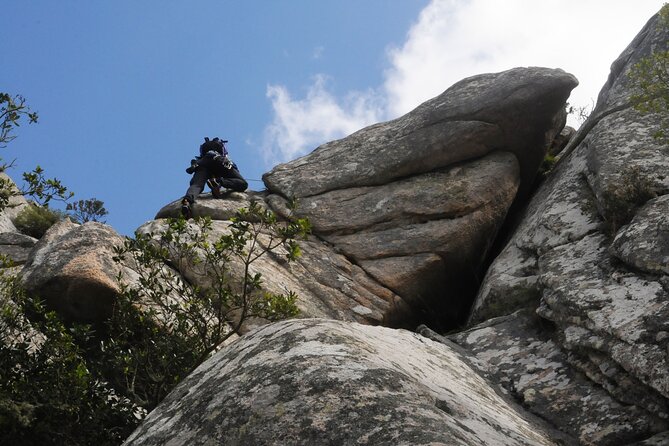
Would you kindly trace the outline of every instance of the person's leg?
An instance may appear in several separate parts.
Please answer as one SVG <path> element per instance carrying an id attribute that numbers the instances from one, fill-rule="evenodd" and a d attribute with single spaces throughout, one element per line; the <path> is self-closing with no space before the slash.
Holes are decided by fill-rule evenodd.
<path id="1" fill-rule="evenodd" d="M 191 179 L 190 184 L 185 196 L 183 198 L 181 204 L 181 214 L 187 219 L 192 217 L 192 206 L 195 202 L 199 194 L 203 191 L 205 182 L 209 176 L 208 170 L 204 166 L 199 166 L 195 171 Z"/>
<path id="2" fill-rule="evenodd" d="M 221 186 L 239 192 L 244 192 L 248 188 L 248 184 L 237 169 L 233 167 L 232 169 L 228 169 L 223 172 L 219 181 Z"/>
<path id="3" fill-rule="evenodd" d="M 196 170 L 191 178 L 190 185 L 184 197 L 191 205 L 195 202 L 199 194 L 203 191 L 205 183 L 209 176 L 208 170 L 204 167 L 200 166 Z"/>

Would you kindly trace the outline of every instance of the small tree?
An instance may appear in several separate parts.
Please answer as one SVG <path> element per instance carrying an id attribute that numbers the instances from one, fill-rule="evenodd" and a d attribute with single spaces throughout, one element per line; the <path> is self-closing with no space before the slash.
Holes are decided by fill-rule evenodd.
<path id="1" fill-rule="evenodd" d="M 54 200 L 67 203 L 74 195 L 56 178 L 46 178 L 43 169 L 38 165 L 32 171 L 21 174 L 26 185 L 23 189 L 16 188 L 10 179 L 0 178 L 0 212 L 9 205 L 9 201 L 12 196 L 22 195 L 31 197 L 36 203 L 44 207 L 48 207 L 49 203 Z M 26 99 L 20 95 L 11 95 L 0 91 L 0 148 L 4 148 L 17 137 L 12 133 L 26 118 L 30 124 L 38 122 L 38 114 L 32 111 L 26 103 Z M 67 204 L 67 210 L 72 212 L 73 218 L 82 223 L 89 221 L 101 221 L 98 219 L 107 215 L 103 202 L 94 198 L 85 200 L 80 200 L 75 203 Z M 0 157 L 0 171 L 4 171 L 13 165 L 13 162 L 8 164 L 3 162 Z"/>
<path id="2" fill-rule="evenodd" d="M 134 286 L 129 286 L 121 275 L 122 294 L 118 301 L 110 327 L 110 345 L 104 346 L 113 363 L 123 362 L 124 366 L 115 379 L 118 386 L 125 387 L 131 399 L 149 409 L 155 406 L 170 390 L 232 335 L 241 333 L 243 327 L 252 317 L 273 321 L 296 315 L 298 310 L 295 304 L 297 296 L 291 291 L 278 295 L 264 290 L 261 274 L 251 272 L 253 264 L 265 255 L 283 249 L 287 262 L 300 256 L 300 249 L 295 239 L 306 235 L 310 229 L 309 222 L 303 218 L 280 222 L 274 213 L 252 203 L 248 209 L 240 209 L 232 220 L 227 233 L 218 237 L 211 236 L 212 220 L 205 218 L 192 220 L 176 219 L 168 220 L 166 228 L 159 233 L 137 234 L 135 239 L 126 239 L 123 246 L 117 248 L 116 261 L 135 264 L 139 276 Z M 188 268 L 202 278 L 203 287 L 190 283 L 169 266 L 184 270 Z"/>
<path id="3" fill-rule="evenodd" d="M 644 114 L 655 113 L 660 117 L 659 128 L 653 135 L 656 139 L 669 143 L 669 51 L 666 41 L 662 46 L 654 50 L 652 54 L 642 59 L 632 67 L 629 76 L 634 92 L 630 98 L 636 110 Z M 659 13 L 659 26 L 666 28 L 669 26 L 669 4 L 665 3 Z"/>
<path id="4" fill-rule="evenodd" d="M 80 200 L 73 203 L 68 203 L 66 209 L 75 220 L 80 223 L 84 223 L 90 221 L 105 223 L 105 221 L 100 219 L 108 214 L 108 213 L 104 206 L 104 202 L 95 198 L 90 198 L 92 199 Z"/>
<path id="5" fill-rule="evenodd" d="M 13 445 L 119 445 L 137 425 L 139 409 L 126 398 L 122 398 L 104 381 L 95 376 L 75 340 L 91 336 L 86 326 L 65 326 L 53 311 L 49 311 L 38 298 L 26 294 L 18 278 L 7 270 L 0 268 L 0 444 Z"/>
<path id="6" fill-rule="evenodd" d="M 20 126 L 21 120 L 27 118 L 29 123 L 36 123 L 38 119 L 38 114 L 31 111 L 27 105 L 24 97 L 20 95 L 11 95 L 0 91 L 0 148 L 6 147 L 9 142 L 16 138 L 12 133 L 15 128 Z"/>

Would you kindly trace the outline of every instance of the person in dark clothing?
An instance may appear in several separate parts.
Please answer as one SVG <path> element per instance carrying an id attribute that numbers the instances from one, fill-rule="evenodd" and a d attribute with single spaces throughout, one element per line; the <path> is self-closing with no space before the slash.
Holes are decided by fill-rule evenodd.
<path id="1" fill-rule="evenodd" d="M 182 214 L 187 218 L 192 217 L 192 207 L 198 196 L 204 189 L 205 184 L 208 184 L 212 191 L 212 195 L 218 199 L 221 195 L 221 188 L 230 189 L 234 191 L 243 192 L 248 188 L 248 184 L 240 173 L 236 164 L 229 159 L 227 150 L 225 146 L 226 141 L 215 138 L 211 140 L 205 137 L 205 141 L 200 147 L 200 155 L 191 161 L 191 165 L 186 171 L 193 174 L 188 190 L 182 200 Z"/>

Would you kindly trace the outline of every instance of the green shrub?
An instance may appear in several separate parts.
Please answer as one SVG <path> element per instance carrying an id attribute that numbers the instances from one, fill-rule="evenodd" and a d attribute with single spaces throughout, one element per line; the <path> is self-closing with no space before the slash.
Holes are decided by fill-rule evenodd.
<path id="1" fill-rule="evenodd" d="M 295 293 L 273 294 L 263 290 L 261 275 L 249 273 L 249 267 L 263 255 L 282 249 L 288 261 L 301 255 L 295 238 L 306 234 L 310 229 L 307 220 L 279 222 L 274 214 L 255 205 L 239 211 L 227 234 L 215 239 L 210 235 L 212 221 L 204 218 L 188 222 L 182 219 L 169 221 L 166 229 L 157 234 L 138 234 L 116 249 L 116 261 L 128 260 L 139 267 L 139 284 L 134 286 L 123 285 L 111 319 L 103 326 L 66 325 L 38 299 L 25 293 L 18 278 L 7 274 L 0 267 L 0 444 L 43 445 L 118 445 L 132 432 L 149 410 L 156 406 L 166 395 L 229 337 L 240 331 L 244 322 L 253 317 L 277 320 L 297 314 Z M 210 285 L 205 289 L 185 282 L 164 265 L 186 262 L 207 272 Z M 233 264 L 242 269 L 232 275 Z M 174 301 L 175 292 L 180 301 Z"/>
<path id="2" fill-rule="evenodd" d="M 30 204 L 22 209 L 14 220 L 14 224 L 19 231 L 27 235 L 40 239 L 52 225 L 68 216 L 63 212 L 46 207 Z"/>
<path id="3" fill-rule="evenodd" d="M 551 154 L 547 153 L 542 161 L 542 163 L 539 168 L 539 178 L 545 178 L 551 172 L 557 161 L 555 157 Z"/>
<path id="4" fill-rule="evenodd" d="M 137 409 L 129 400 L 122 398 L 102 380 L 93 375 L 75 339 L 89 336 L 89 328 L 81 326 L 66 327 L 53 312 L 47 310 L 39 300 L 26 295 L 15 276 L 0 272 L 0 363 L 0 444 L 13 445 L 119 445 L 137 425 Z"/>
<path id="5" fill-rule="evenodd" d="M 95 198 L 91 198 L 84 200 L 80 200 L 66 205 L 66 209 L 72 218 L 77 222 L 82 224 L 91 221 L 105 223 L 105 221 L 101 219 L 109 213 L 104 207 L 104 202 Z"/>
<path id="6" fill-rule="evenodd" d="M 656 47 L 650 55 L 642 59 L 631 68 L 629 78 L 633 89 L 633 93 L 630 98 L 636 110 L 643 114 L 653 113 L 658 115 L 658 128 L 653 134 L 654 138 L 664 143 L 669 143 L 669 49 L 666 42 Z M 669 4 L 665 3 L 659 12 L 659 26 L 666 28 L 669 26 Z"/>
<path id="7" fill-rule="evenodd" d="M 250 208 L 239 210 L 227 233 L 216 238 L 211 235 L 212 220 L 206 218 L 187 221 L 182 218 L 169 220 L 166 228 L 157 234 L 138 234 L 117 249 L 117 261 L 130 261 L 138 266 L 138 286 L 127 286 L 119 276 L 123 292 L 117 302 L 109 327 L 110 337 L 104 353 L 114 373 L 107 376 L 117 389 L 123 388 L 126 396 L 150 411 L 173 387 L 206 359 L 232 335 L 241 334 L 244 324 L 254 317 L 272 321 L 294 316 L 298 313 L 295 293 L 275 294 L 263 290 L 262 275 L 250 273 L 250 266 L 263 256 L 283 248 L 288 262 L 300 256 L 300 249 L 294 238 L 304 236 L 311 228 L 304 218 L 279 223 L 275 214 L 252 202 Z M 165 265 L 191 268 L 209 284 L 205 287 L 196 286 L 184 280 Z"/>

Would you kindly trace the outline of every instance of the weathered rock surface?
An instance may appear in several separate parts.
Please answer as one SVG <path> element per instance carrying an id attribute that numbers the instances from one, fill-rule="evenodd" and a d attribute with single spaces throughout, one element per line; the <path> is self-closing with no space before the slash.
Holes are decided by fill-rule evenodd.
<path id="1" fill-rule="evenodd" d="M 640 393 L 635 386 L 644 387 L 639 382 L 632 382 L 624 395 L 613 396 L 607 392 L 607 379 L 594 380 L 588 376 L 611 377 L 615 370 L 607 362 L 601 365 L 602 370 L 594 369 L 587 370 L 585 374 L 573 370 L 573 364 L 580 362 L 579 358 L 564 352 L 554 340 L 555 332 L 553 325 L 538 317 L 532 311 L 522 310 L 511 315 L 495 318 L 463 332 L 447 337 L 473 356 L 469 362 L 493 382 L 500 384 L 527 409 L 576 438 L 580 444 L 618 445 L 627 444 L 666 429 L 669 425 L 667 420 L 646 410 L 637 398 Z M 644 403 L 662 406 L 665 411 L 669 408 L 666 401 L 657 398 Z M 436 340 L 446 341 L 423 327 L 419 332 Z"/>
<path id="2" fill-rule="evenodd" d="M 536 420 L 530 421 L 523 416 L 520 409 L 509 404 L 501 397 L 451 349 L 421 336 L 404 331 L 335 321 L 312 319 L 289 321 L 266 326 L 220 351 L 197 369 L 170 394 L 126 441 L 124 445 L 202 445 L 209 444 L 232 445 L 394 444 L 399 445 L 551 445 L 555 434 Z"/>
<path id="3" fill-rule="evenodd" d="M 333 244 L 340 252 L 410 304 L 416 313 L 431 317 L 431 323 L 452 326 L 462 319 L 471 302 L 487 252 L 518 192 L 525 194 L 530 186 L 549 144 L 565 125 L 564 105 L 570 91 L 577 83 L 574 77 L 562 71 L 540 68 L 517 68 L 506 72 L 476 76 L 463 80 L 401 118 L 365 128 L 343 139 L 322 145 L 309 155 L 277 167 L 263 177 L 270 192 L 269 203 L 280 213 L 284 207 L 280 197 L 293 197 L 299 200 L 298 214 L 309 217 L 313 223 L 315 234 Z"/>
<path id="4" fill-rule="evenodd" d="M 9 232 L 18 232 L 13 222 L 13 221 L 21 210 L 27 205 L 27 200 L 22 195 L 18 195 L 18 191 L 12 179 L 4 172 L 0 172 L 0 181 L 9 181 L 10 185 L 16 193 L 16 195 L 12 195 L 9 199 L 8 205 L 0 214 L 0 233 Z"/>
<path id="5" fill-rule="evenodd" d="M 37 240 L 32 237 L 16 232 L 0 232 L 0 255 L 4 255 L 16 265 L 24 264 L 27 260 L 32 249 L 37 242 Z"/>
<path id="6" fill-rule="evenodd" d="M 122 238 L 110 227 L 99 223 L 91 222 L 81 225 L 73 223 L 66 219 L 52 226 L 34 247 L 21 274 L 21 279 L 26 289 L 46 300 L 48 304 L 66 318 L 73 320 L 92 322 L 102 320 L 110 314 L 111 306 L 120 289 L 116 278 L 120 268 L 113 260 L 113 247 L 122 243 Z"/>
<path id="7" fill-rule="evenodd" d="M 622 228 L 617 234 L 611 246 L 611 252 L 624 263 L 647 273 L 669 275 L 669 195 L 664 195 L 649 202 L 639 210 L 629 225 Z"/>
<path id="8" fill-rule="evenodd" d="M 266 194 L 260 192 L 250 191 L 242 193 L 229 191 L 223 195 L 222 199 L 214 199 L 210 193 L 202 194 L 192 207 L 192 215 L 194 218 L 207 216 L 214 220 L 228 220 L 235 216 L 236 212 L 241 208 L 249 206 L 252 200 L 264 207 Z M 160 209 L 154 219 L 177 218 L 181 217 L 181 199 L 172 202 Z"/>
<path id="9" fill-rule="evenodd" d="M 251 274 L 260 273 L 263 278 L 263 288 L 267 291 L 275 293 L 295 292 L 298 296 L 297 304 L 302 317 L 322 317 L 373 324 L 395 325 L 399 323 L 398 314 L 405 318 L 410 311 L 400 297 L 371 278 L 358 266 L 351 263 L 315 237 L 299 241 L 302 248 L 302 256 L 294 262 L 287 262 L 285 258 L 286 251 L 279 247 L 274 254 L 264 256 L 251 265 Z M 248 207 L 249 201 L 237 200 L 232 204 L 223 200 L 208 199 L 204 197 L 196 202 L 203 209 L 221 202 L 221 209 L 230 207 L 230 214 L 226 215 L 221 211 L 215 215 L 231 218 L 239 207 Z M 179 271 L 187 280 L 200 286 L 207 287 L 207 274 L 196 266 L 182 264 Z M 229 221 L 213 220 L 209 235 L 213 241 L 228 233 Z M 147 223 L 137 230 L 142 233 L 159 233 L 166 228 L 166 221 L 159 219 Z M 231 273 L 240 280 L 244 269 L 232 259 Z M 255 195 L 251 194 L 249 199 L 257 199 Z"/>
<path id="10" fill-rule="evenodd" d="M 585 444 L 622 444 L 643 439 L 666 430 L 669 411 L 669 279 L 667 272 L 667 194 L 669 190 L 669 153 L 666 146 L 652 137 L 658 122 L 657 116 L 641 115 L 631 107 L 628 71 L 654 48 L 663 48 L 669 38 L 669 32 L 653 18 L 612 66 L 612 72 L 599 97 L 597 107 L 563 152 L 561 160 L 533 198 L 510 241 L 488 270 L 470 318 L 471 324 L 514 312 L 518 308 L 538 309 L 536 314 L 556 325 L 550 341 L 561 350 L 571 367 L 551 366 L 547 372 L 553 382 L 571 381 L 577 372 L 606 391 L 612 402 L 603 404 L 606 412 L 590 419 L 597 409 L 584 407 L 575 413 L 573 421 L 561 420 L 570 398 L 585 404 L 592 397 L 585 387 L 555 398 L 557 403 L 538 407 L 526 402 L 531 410 L 575 432 Z M 493 368 L 500 355 L 475 345 L 464 336 L 458 339 L 478 355 L 482 368 Z M 520 369 L 506 372 L 510 382 L 527 383 L 526 372 Z M 552 362 L 555 355 L 547 351 L 537 353 L 536 363 Z M 523 328 L 514 338 L 533 337 L 533 331 Z M 468 336 L 476 338 L 475 333 L 499 329 L 474 327 Z M 636 214 L 629 224 L 621 227 L 635 210 Z M 643 204 L 638 197 L 648 198 L 660 196 Z"/>
<path id="11" fill-rule="evenodd" d="M 550 146 L 548 150 L 548 154 L 552 156 L 556 156 L 560 154 L 566 147 L 570 141 L 572 137 L 576 134 L 576 130 L 572 127 L 568 126 L 565 126 L 560 133 L 556 135 Z"/>
<path id="12" fill-rule="evenodd" d="M 341 140 L 326 143 L 310 154 L 289 163 L 278 166 L 264 176 L 264 180 L 270 191 L 279 193 L 284 196 L 302 198 L 337 189 L 384 184 L 409 176 L 425 173 L 463 161 L 477 158 L 496 150 L 509 151 L 516 155 L 520 163 L 523 181 L 531 183 L 545 152 L 547 144 L 564 125 L 556 125 L 556 120 L 564 120 L 564 106 L 569 93 L 578 83 L 573 76 L 562 71 L 542 68 L 516 68 L 500 73 L 479 75 L 460 81 L 438 96 L 424 103 L 406 115 L 391 121 L 367 127 Z"/>

